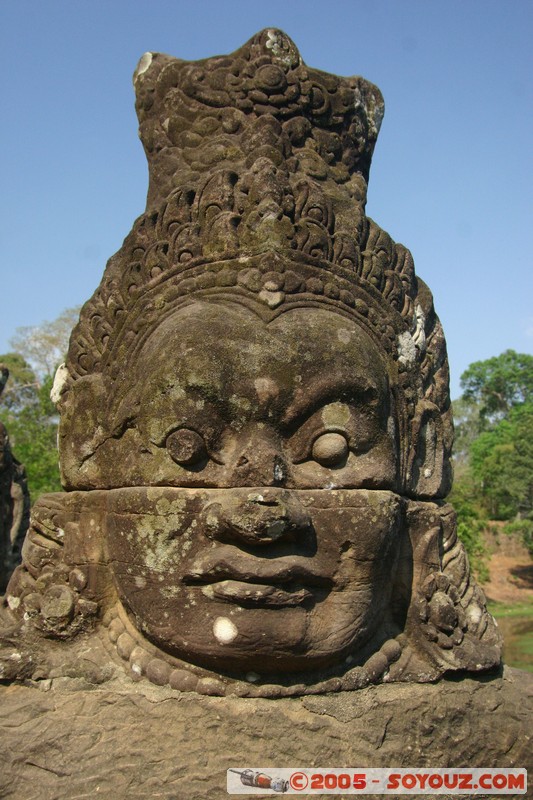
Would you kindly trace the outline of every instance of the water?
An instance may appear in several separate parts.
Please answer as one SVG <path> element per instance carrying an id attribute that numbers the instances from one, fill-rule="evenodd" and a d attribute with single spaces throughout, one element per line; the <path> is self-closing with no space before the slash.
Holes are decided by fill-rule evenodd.
<path id="1" fill-rule="evenodd" d="M 495 614 L 500 629 L 504 637 L 504 648 L 503 657 L 504 663 L 510 666 L 531 672 L 533 672 L 533 616 L 499 616 Z"/>

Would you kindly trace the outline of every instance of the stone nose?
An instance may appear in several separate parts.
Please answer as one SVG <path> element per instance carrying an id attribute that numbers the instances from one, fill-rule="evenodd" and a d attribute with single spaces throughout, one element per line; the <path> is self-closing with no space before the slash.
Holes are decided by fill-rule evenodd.
<path id="1" fill-rule="evenodd" d="M 234 459 L 233 474 L 236 486 L 284 486 L 287 478 L 287 466 L 282 454 L 280 445 L 273 433 L 267 430 L 254 429 L 243 434 L 237 443 L 236 454 Z"/>
<path id="2" fill-rule="evenodd" d="M 252 545 L 267 545 L 283 541 L 292 541 L 304 536 L 311 526 L 310 516 L 298 499 L 293 497 L 287 492 L 271 491 L 267 490 L 252 492 L 243 497 L 236 494 L 216 501 L 206 506 L 201 513 L 201 524 L 207 536 L 222 542 L 241 543 Z"/>

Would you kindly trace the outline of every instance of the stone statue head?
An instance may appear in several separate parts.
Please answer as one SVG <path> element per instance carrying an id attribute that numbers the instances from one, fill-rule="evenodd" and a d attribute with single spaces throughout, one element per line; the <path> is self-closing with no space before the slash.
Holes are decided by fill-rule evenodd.
<path id="1" fill-rule="evenodd" d="M 151 52 L 142 57 L 134 77 L 141 136 L 151 169 L 147 208 L 107 267 L 99 288 L 84 308 L 53 391 L 61 416 L 59 445 L 64 493 L 43 498 L 36 508 L 21 567 L 12 579 L 6 599 L 29 639 L 54 638 L 68 646 L 86 635 L 110 637 L 111 658 L 123 659 L 132 677 L 204 693 L 274 696 L 357 688 L 381 680 L 433 680 L 449 670 L 486 670 L 500 663 L 500 640 L 457 537 L 453 509 L 443 501 L 450 488 L 452 428 L 445 343 L 429 290 L 415 274 L 411 255 L 364 214 L 370 160 L 383 114 L 380 90 L 361 78 L 340 78 L 307 68 L 291 40 L 280 31 L 266 29 L 233 54 L 190 63 Z"/>

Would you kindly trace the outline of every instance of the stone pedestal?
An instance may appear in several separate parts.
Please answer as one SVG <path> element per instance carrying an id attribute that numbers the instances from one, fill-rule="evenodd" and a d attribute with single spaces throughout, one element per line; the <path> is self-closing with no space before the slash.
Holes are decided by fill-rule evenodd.
<path id="1" fill-rule="evenodd" d="M 190 693 L 176 694 L 143 681 L 135 685 L 118 678 L 95 689 L 68 677 L 42 683 L 41 687 L 14 685 L 1 689 L 2 745 L 0 760 L 0 796 L 8 800 L 77 800 L 102 797 L 106 800 L 183 800 L 218 800 L 226 797 L 226 771 L 228 767 L 392 767 L 533 767 L 531 740 L 533 675 L 506 668 L 502 677 L 442 681 L 434 685 L 381 685 L 355 692 L 277 700 L 208 697 Z"/>

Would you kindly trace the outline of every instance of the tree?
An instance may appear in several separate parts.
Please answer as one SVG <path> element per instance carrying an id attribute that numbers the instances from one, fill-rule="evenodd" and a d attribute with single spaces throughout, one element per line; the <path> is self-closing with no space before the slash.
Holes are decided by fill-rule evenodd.
<path id="1" fill-rule="evenodd" d="M 25 466 L 31 495 L 34 501 L 41 493 L 61 490 L 58 465 L 57 436 L 58 419 L 56 410 L 49 397 L 56 368 L 64 360 L 72 327 L 78 320 L 79 308 L 73 308 L 64 310 L 56 320 L 44 322 L 37 326 L 18 328 L 10 343 L 15 351 L 0 357 L 0 361 L 11 374 L 0 400 L 0 418 L 8 430 L 12 450 L 19 461 Z"/>
<path id="2" fill-rule="evenodd" d="M 470 564 L 479 581 L 484 582 L 488 580 L 487 553 L 484 544 L 482 534 L 487 525 L 487 517 L 479 501 L 479 493 L 470 472 L 465 472 L 460 479 L 455 481 L 449 500 L 456 510 L 458 522 L 457 533 L 468 554 Z"/>
<path id="3" fill-rule="evenodd" d="M 471 465 L 472 473 L 479 486 L 484 505 L 492 518 L 508 520 L 517 517 L 526 517 L 533 512 L 533 403 L 526 403 L 513 408 L 508 417 L 502 420 L 491 429 L 482 433 L 473 443 L 471 449 Z"/>
<path id="4" fill-rule="evenodd" d="M 22 356 L 31 367 L 39 380 L 44 380 L 47 376 L 54 375 L 57 367 L 64 360 L 68 347 L 70 334 L 79 317 L 80 306 L 66 309 L 54 321 L 46 321 L 36 326 L 27 326 L 18 328 L 9 342 L 14 351 Z"/>
<path id="5" fill-rule="evenodd" d="M 20 354 L 16 353 L 9 353 L 0 356 L 0 367 L 7 371 L 5 388 L 1 396 L 0 407 L 13 411 L 20 409 L 30 402 L 39 386 L 39 382 L 34 372 L 30 366 Z"/>
<path id="6" fill-rule="evenodd" d="M 473 563 L 482 569 L 482 540 L 480 534 L 488 519 L 515 520 L 507 526 L 518 525 L 528 546 L 532 546 L 533 538 L 533 356 L 508 350 L 499 356 L 471 364 L 461 377 L 462 397 L 453 403 L 456 431 L 454 450 L 456 477 L 450 501 L 456 505 L 459 521 L 458 532 Z"/>
<path id="7" fill-rule="evenodd" d="M 471 407 L 470 417 L 464 415 L 459 421 L 460 443 L 473 436 L 468 448 L 471 473 L 479 488 L 479 494 L 484 507 L 491 517 L 506 520 L 528 516 L 533 510 L 533 356 L 508 350 L 499 356 L 470 365 L 460 378 L 464 392 L 460 402 L 463 408 Z M 477 412 L 478 436 L 474 435 Z"/>
<path id="8" fill-rule="evenodd" d="M 24 465 L 31 497 L 33 501 L 46 492 L 61 491 L 59 472 L 57 446 L 57 434 L 58 420 L 56 410 L 49 397 L 53 379 L 49 375 L 39 387 L 34 381 L 31 387 L 31 393 L 26 385 L 24 401 L 15 403 L 9 408 L 0 408 L 0 418 L 8 430 L 11 448 L 18 461 Z"/>
<path id="9" fill-rule="evenodd" d="M 512 408 L 521 404 L 533 402 L 533 355 L 517 353 L 513 350 L 507 350 L 499 356 L 471 364 L 460 378 L 460 384 L 463 391 L 462 399 L 467 402 L 478 403 L 482 427 L 506 417 Z"/>
<path id="10" fill-rule="evenodd" d="M 452 402 L 452 408 L 453 412 L 455 433 L 454 437 L 453 454 L 455 465 L 455 473 L 468 465 L 471 445 L 479 435 L 481 431 L 480 410 L 480 404 L 472 400 L 466 400 L 462 397 Z"/>

